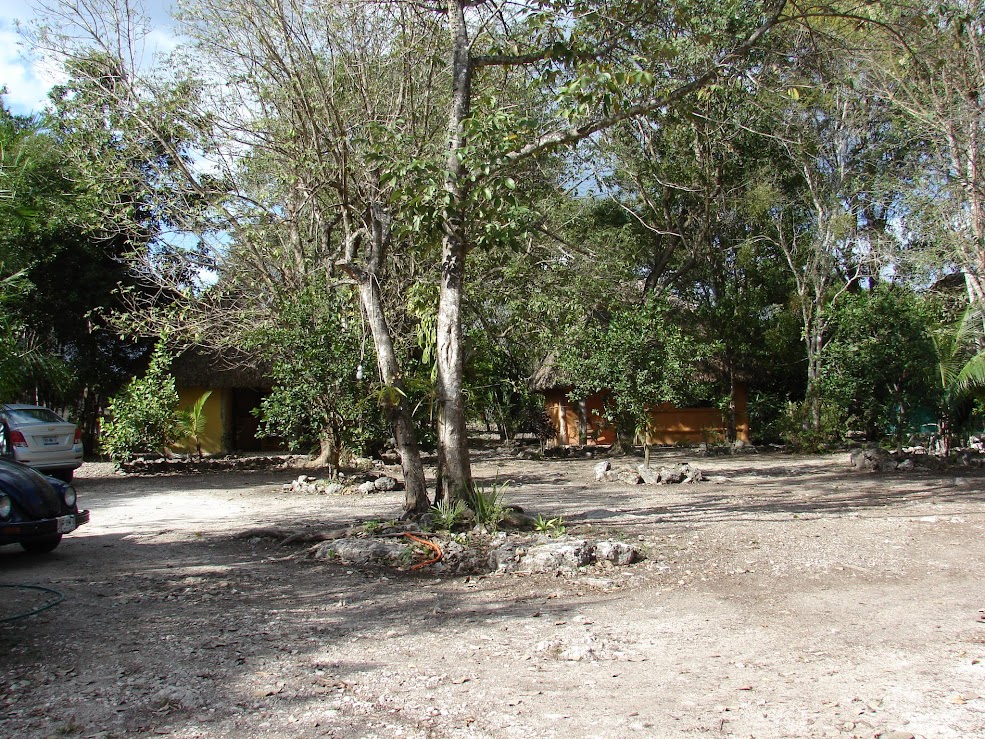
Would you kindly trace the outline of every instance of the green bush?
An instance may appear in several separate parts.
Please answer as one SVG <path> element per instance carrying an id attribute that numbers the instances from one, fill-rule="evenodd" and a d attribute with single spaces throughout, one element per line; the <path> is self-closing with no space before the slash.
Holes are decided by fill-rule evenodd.
<path id="1" fill-rule="evenodd" d="M 375 356 L 363 333 L 352 293 L 327 288 L 322 292 L 293 295 L 278 306 L 281 318 L 278 323 L 261 327 L 251 335 L 247 347 L 270 360 L 274 387 L 254 412 L 260 421 L 258 436 L 277 437 L 285 441 L 292 450 L 322 452 L 333 476 L 344 453 L 370 453 L 389 436 L 384 412 L 389 390 L 378 385 Z"/>
<path id="2" fill-rule="evenodd" d="M 451 531 L 465 519 L 468 508 L 464 500 L 459 499 L 453 502 L 442 500 L 435 505 L 431 507 L 430 512 L 433 519 L 434 528 L 439 531 Z"/>
<path id="3" fill-rule="evenodd" d="M 830 338 L 823 351 L 823 365 L 820 387 L 825 402 L 841 411 L 841 428 L 862 431 L 871 442 L 891 438 L 900 444 L 909 434 L 909 429 L 920 426 L 919 411 L 934 404 L 938 383 L 935 376 L 937 362 L 934 344 L 928 328 L 929 318 L 926 307 L 915 293 L 895 286 L 881 285 L 874 289 L 847 296 L 834 313 Z"/>
<path id="4" fill-rule="evenodd" d="M 838 406 L 828 403 L 822 403 L 820 429 L 815 429 L 810 419 L 811 411 L 807 403 L 788 402 L 785 413 L 778 419 L 777 428 L 784 443 L 794 450 L 807 453 L 815 453 L 824 451 L 841 441 L 845 418 L 844 414 Z"/>
<path id="5" fill-rule="evenodd" d="M 137 453 L 164 452 L 177 440 L 178 428 L 176 413 L 178 398 L 174 379 L 169 370 L 172 357 L 160 342 L 152 354 L 149 367 L 143 377 L 133 379 L 120 394 L 109 401 L 109 419 L 103 423 L 101 441 L 103 449 L 113 461 L 118 463 L 130 461 Z"/>

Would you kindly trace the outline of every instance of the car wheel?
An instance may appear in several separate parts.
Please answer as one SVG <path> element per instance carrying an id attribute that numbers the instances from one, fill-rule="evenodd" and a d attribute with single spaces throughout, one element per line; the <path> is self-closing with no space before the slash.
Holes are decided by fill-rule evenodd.
<path id="1" fill-rule="evenodd" d="M 74 469 L 60 469 L 51 471 L 51 476 L 63 481 L 67 483 L 71 483 L 73 479 L 74 473 Z"/>
<path id="2" fill-rule="evenodd" d="M 21 547 L 26 551 L 32 553 L 47 553 L 53 551 L 59 544 L 62 538 L 60 533 L 55 535 L 41 537 L 27 541 L 20 542 Z"/>

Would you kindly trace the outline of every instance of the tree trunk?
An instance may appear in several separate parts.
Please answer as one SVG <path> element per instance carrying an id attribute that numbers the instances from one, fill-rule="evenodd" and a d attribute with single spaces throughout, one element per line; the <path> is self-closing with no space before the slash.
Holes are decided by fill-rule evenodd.
<path id="1" fill-rule="evenodd" d="M 821 432 L 822 422 L 822 400 L 820 387 L 822 368 L 823 328 L 815 314 L 813 322 L 805 322 L 805 339 L 808 369 L 807 370 L 806 401 L 808 409 L 811 430 L 817 433 Z"/>
<path id="2" fill-rule="evenodd" d="M 816 433 L 820 433 L 822 426 L 822 417 L 821 398 L 818 385 L 819 377 L 819 368 L 812 358 L 809 358 L 809 362 L 806 397 L 808 408 L 810 429 Z"/>
<path id="3" fill-rule="evenodd" d="M 388 409 L 388 416 L 393 429 L 405 484 L 405 515 L 413 515 L 426 512 L 430 505 L 424 472 L 411 411 L 408 404 L 389 328 L 383 315 L 382 302 L 377 280 L 373 274 L 360 273 L 359 292 L 373 339 L 382 382 L 397 389 L 397 403 Z"/>
<path id="4" fill-rule="evenodd" d="M 614 423 L 615 437 L 612 449 L 616 454 L 627 455 L 632 454 L 635 449 L 635 445 L 637 424 L 636 420 L 632 418 L 620 418 Z"/>
<path id="5" fill-rule="evenodd" d="M 736 382 L 735 377 L 735 373 L 730 364 L 729 375 L 729 389 L 728 387 L 729 399 L 728 408 L 726 413 L 727 435 L 727 440 L 734 448 L 738 438 L 737 433 L 737 413 L 735 395 Z"/>
<path id="6" fill-rule="evenodd" d="M 320 436 L 320 452 L 314 463 L 318 466 L 327 466 L 329 471 L 329 479 L 336 479 L 339 470 L 340 452 L 338 441 L 338 436 L 330 426 L 324 430 Z"/>
<path id="7" fill-rule="evenodd" d="M 437 353 L 438 375 L 437 389 L 439 406 L 438 421 L 438 446 L 439 462 L 442 475 L 442 497 L 452 500 L 457 499 L 471 500 L 473 487 L 467 437 L 463 384 L 461 306 L 464 278 L 464 248 L 453 239 L 446 236 L 443 247 L 444 259 L 437 325 Z"/>
<path id="8" fill-rule="evenodd" d="M 462 499 L 471 502 L 473 490 L 464 405 L 461 308 L 464 289 L 465 265 L 467 250 L 462 210 L 465 193 L 465 167 L 460 158 L 465 142 L 464 123 L 469 115 L 472 73 L 463 3 L 459 0 L 448 4 L 448 16 L 453 77 L 453 86 L 448 121 L 448 145 L 444 188 L 450 197 L 443 226 L 442 251 L 442 273 L 439 296 L 436 343 L 437 347 L 438 441 L 439 470 L 442 477 L 439 487 L 439 495 L 446 500 Z"/>

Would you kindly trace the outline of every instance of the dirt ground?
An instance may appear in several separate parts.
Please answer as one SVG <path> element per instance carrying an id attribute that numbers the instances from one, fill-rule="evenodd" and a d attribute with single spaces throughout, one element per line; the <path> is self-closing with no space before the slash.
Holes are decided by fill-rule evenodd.
<path id="1" fill-rule="evenodd" d="M 594 482 L 592 459 L 523 461 L 488 451 L 475 464 L 480 482 L 511 480 L 508 499 L 536 514 L 563 515 L 571 533 L 635 541 L 647 554 L 643 562 L 623 567 L 597 566 L 566 575 L 440 576 L 315 561 L 268 539 L 235 537 L 252 527 L 329 528 L 399 515 L 401 492 L 372 495 L 300 495 L 284 491 L 299 470 L 146 477 L 111 475 L 105 465 L 84 465 L 76 479 L 81 503 L 92 511 L 92 523 L 72 534 L 51 555 L 27 555 L 17 547 L 0 547 L 0 584 L 34 584 L 60 591 L 65 601 L 34 616 L 0 624 L 0 736 L 7 737 L 847 737 L 985 737 L 985 550 L 985 477 L 980 471 L 855 473 L 843 453 L 825 458 L 767 454 L 701 458 L 684 451 L 664 454 L 658 462 L 687 461 L 727 481 L 661 486 Z M 47 601 L 41 592 L 0 588 L 0 619 Z"/>

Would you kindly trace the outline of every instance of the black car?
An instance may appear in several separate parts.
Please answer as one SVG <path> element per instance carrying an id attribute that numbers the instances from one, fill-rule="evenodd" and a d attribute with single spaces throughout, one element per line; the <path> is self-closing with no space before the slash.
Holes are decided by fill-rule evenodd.
<path id="1" fill-rule="evenodd" d="M 66 482 L 45 476 L 17 462 L 0 457 L 0 545 L 18 543 L 28 552 L 44 553 L 52 551 L 61 541 L 63 534 L 70 532 L 89 521 L 89 510 L 78 511 L 75 488 Z"/>

